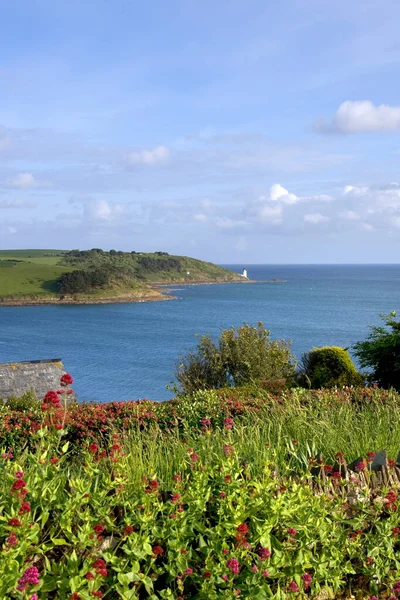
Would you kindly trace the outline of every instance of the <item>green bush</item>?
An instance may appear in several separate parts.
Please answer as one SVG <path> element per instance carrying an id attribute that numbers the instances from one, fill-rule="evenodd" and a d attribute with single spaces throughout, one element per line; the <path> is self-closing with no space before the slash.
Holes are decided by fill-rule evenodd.
<path id="1" fill-rule="evenodd" d="M 340 347 L 323 347 L 321 348 L 314 348 L 303 355 L 299 375 L 299 381 L 301 385 L 314 389 L 338 387 L 351 386 L 358 387 L 364 385 L 364 380 L 362 375 L 358 373 L 354 364 L 347 350 Z"/>
<path id="2" fill-rule="evenodd" d="M 354 349 L 362 367 L 371 369 L 368 375 L 368 380 L 372 383 L 376 383 L 381 387 L 388 389 L 392 387 L 397 390 L 400 390 L 400 323 L 396 318 L 396 313 L 393 312 L 386 316 L 380 315 L 385 322 L 385 326 L 373 326 L 371 333 L 366 341 L 355 344 Z"/>
<path id="3" fill-rule="evenodd" d="M 222 330 L 218 342 L 214 343 L 211 336 L 202 336 L 196 350 L 188 353 L 179 363 L 176 370 L 176 377 L 179 383 L 181 392 L 190 394 L 199 389 L 214 389 L 224 387 L 238 387 L 249 384 L 256 384 L 263 380 L 286 380 L 294 376 L 296 364 L 295 358 L 291 351 L 291 343 L 284 340 L 271 340 L 269 331 L 265 329 L 263 323 L 259 322 L 256 328 L 245 323 L 242 327 Z"/>

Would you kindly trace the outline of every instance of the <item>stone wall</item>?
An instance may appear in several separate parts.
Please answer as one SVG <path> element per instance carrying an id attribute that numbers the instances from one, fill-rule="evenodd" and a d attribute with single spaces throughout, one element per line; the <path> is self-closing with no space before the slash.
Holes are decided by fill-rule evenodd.
<path id="1" fill-rule="evenodd" d="M 60 378 L 65 372 L 61 359 L 51 359 L 49 360 L 43 360 L 14 363 L 0 363 L 0 399 L 4 401 L 11 397 L 19 397 L 25 392 L 30 391 L 34 391 L 38 399 L 42 399 L 48 390 L 56 390 L 60 388 Z"/>

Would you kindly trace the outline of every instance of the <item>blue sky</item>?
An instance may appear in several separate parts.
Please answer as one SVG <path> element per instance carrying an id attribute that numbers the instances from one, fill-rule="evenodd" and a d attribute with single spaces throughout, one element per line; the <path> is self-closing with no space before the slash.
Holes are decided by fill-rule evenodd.
<path id="1" fill-rule="evenodd" d="M 269 2 L 258 0 L 175 0 L 146 3 L 129 0 L 35 0 L 23 1 L 0 0 L 2 31 L 0 38 L 0 247 L 114 248 L 125 250 L 163 250 L 224 263 L 399 262 L 400 240 L 400 43 L 398 33 L 400 6 L 397 0 L 327 2 L 316 0 Z"/>

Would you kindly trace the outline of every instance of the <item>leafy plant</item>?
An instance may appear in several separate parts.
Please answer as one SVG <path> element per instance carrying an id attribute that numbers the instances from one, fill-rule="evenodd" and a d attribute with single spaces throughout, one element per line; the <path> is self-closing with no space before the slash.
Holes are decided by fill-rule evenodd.
<path id="1" fill-rule="evenodd" d="M 384 322 L 384 326 L 372 326 L 370 335 L 365 341 L 356 343 L 354 346 L 355 353 L 359 360 L 362 367 L 369 369 L 368 377 L 369 381 L 387 389 L 392 387 L 400 391 L 400 322 L 397 318 L 396 312 L 393 312 L 386 316 L 380 315 Z"/>
<path id="2" fill-rule="evenodd" d="M 283 379 L 291 378 L 295 372 L 295 359 L 290 349 L 291 343 L 284 340 L 271 340 L 269 331 L 265 329 L 263 323 L 259 322 L 256 328 L 246 323 L 241 327 L 222 330 L 218 342 L 214 343 L 211 336 L 202 336 L 196 350 L 188 353 L 179 363 L 176 370 L 176 378 L 180 385 L 180 392 L 191 393 L 199 389 L 211 389 L 230 386 L 235 387 L 264 380 Z"/>
<path id="3" fill-rule="evenodd" d="M 302 358 L 299 373 L 299 381 L 301 385 L 314 389 L 338 387 L 351 386 L 361 386 L 365 384 L 362 375 L 358 373 L 354 364 L 351 359 L 347 350 L 340 347 L 323 347 L 321 348 L 314 348 L 310 351 L 304 354 Z"/>

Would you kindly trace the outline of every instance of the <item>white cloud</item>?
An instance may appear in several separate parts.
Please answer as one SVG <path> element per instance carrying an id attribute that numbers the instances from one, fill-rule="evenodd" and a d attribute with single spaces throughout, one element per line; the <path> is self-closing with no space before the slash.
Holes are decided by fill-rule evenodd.
<path id="1" fill-rule="evenodd" d="M 15 199 L 17 200 L 8 200 L 0 201 L 0 210 L 1 208 L 8 209 L 27 209 L 36 208 L 37 204 L 34 202 L 32 202 L 20 199 Z"/>
<path id="2" fill-rule="evenodd" d="M 90 222 L 98 222 L 109 223 L 114 221 L 120 217 L 124 212 L 124 206 L 120 204 L 112 204 L 103 199 L 92 199 L 84 203 L 84 217 Z"/>
<path id="3" fill-rule="evenodd" d="M 361 196 L 368 192 L 370 188 L 366 187 L 359 187 L 350 185 L 346 185 L 343 190 L 343 195 L 345 195 L 349 194 L 355 196 Z"/>
<path id="4" fill-rule="evenodd" d="M 283 211 L 281 206 L 276 206 L 266 205 L 259 208 L 259 217 L 261 221 L 265 223 L 278 224 L 282 223 L 283 217 Z"/>
<path id="5" fill-rule="evenodd" d="M 341 104 L 335 114 L 330 124 L 322 120 L 317 120 L 314 124 L 314 129 L 323 133 L 334 132 L 344 133 L 375 132 L 395 131 L 400 129 L 400 106 L 391 106 L 383 104 L 376 106 L 370 101 L 365 100 L 363 101 L 346 101 Z"/>
<path id="6" fill-rule="evenodd" d="M 4 187 L 15 189 L 37 189 L 42 188 L 49 187 L 49 183 L 38 181 L 32 173 L 24 172 L 26 173 L 21 173 L 5 181 Z"/>
<path id="7" fill-rule="evenodd" d="M 340 213 L 339 212 L 339 217 L 340 217 L 346 220 L 353 221 L 360 220 L 360 215 L 357 213 L 351 210 L 347 210 Z"/>
<path id="8" fill-rule="evenodd" d="M 170 150 L 164 146 L 158 146 L 152 150 L 143 150 L 129 153 L 127 157 L 127 161 L 129 165 L 133 166 L 138 165 L 144 165 L 151 166 L 156 164 L 163 163 L 167 162 L 170 156 Z"/>
<path id="9" fill-rule="evenodd" d="M 310 213 L 305 215 L 304 216 L 304 221 L 313 224 L 317 224 L 329 221 L 331 219 L 330 218 L 319 213 Z"/>
<path id="10" fill-rule="evenodd" d="M 279 184 L 273 184 L 270 188 L 269 195 L 271 200 L 275 202 L 276 201 L 282 202 L 288 204 L 294 204 L 299 198 L 294 194 L 289 192 L 289 191 Z"/>
<path id="11" fill-rule="evenodd" d="M 193 216 L 193 217 L 195 221 L 201 222 L 203 223 L 207 221 L 208 219 L 207 215 L 206 215 L 202 213 L 198 213 Z"/>

